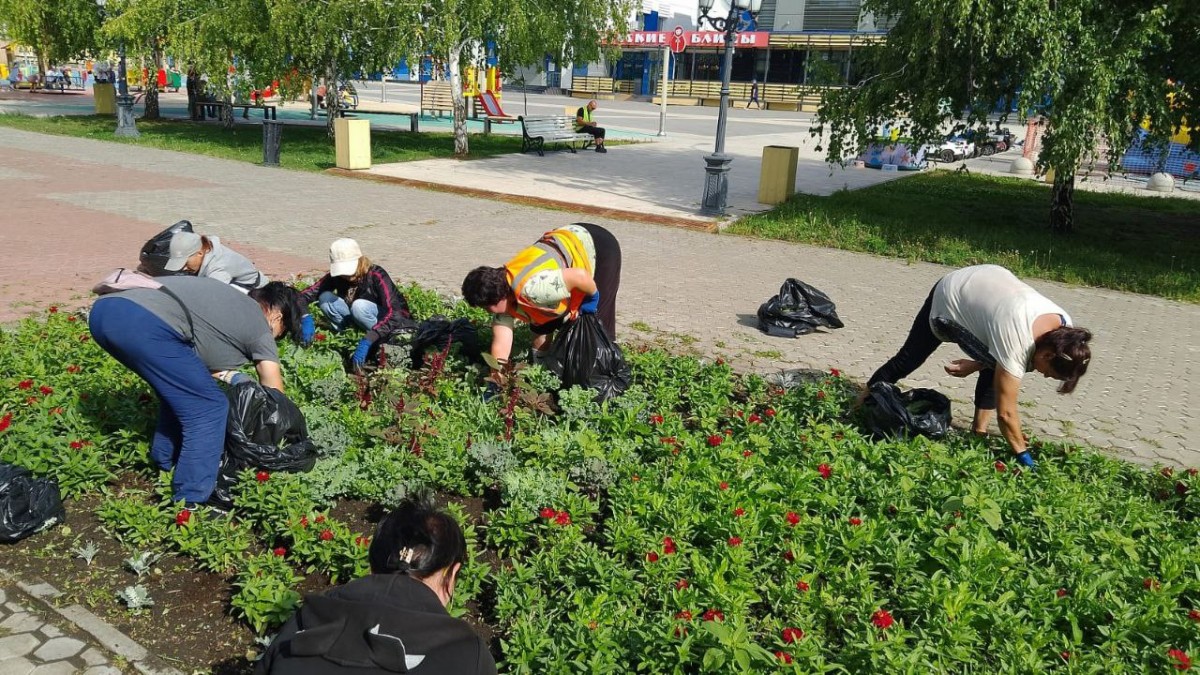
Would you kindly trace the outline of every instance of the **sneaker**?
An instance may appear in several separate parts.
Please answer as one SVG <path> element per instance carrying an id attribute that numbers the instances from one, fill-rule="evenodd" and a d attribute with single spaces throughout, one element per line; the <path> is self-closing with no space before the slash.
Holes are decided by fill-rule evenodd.
<path id="1" fill-rule="evenodd" d="M 606 147 L 602 146 L 597 146 L 595 151 L 598 153 L 607 153 Z"/>

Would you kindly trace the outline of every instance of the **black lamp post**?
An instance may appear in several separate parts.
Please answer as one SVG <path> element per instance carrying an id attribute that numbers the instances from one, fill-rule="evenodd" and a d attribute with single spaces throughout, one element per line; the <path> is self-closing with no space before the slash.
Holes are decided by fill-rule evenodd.
<path id="1" fill-rule="evenodd" d="M 731 71 L 737 33 L 743 12 L 747 11 L 756 16 L 761 10 L 762 0 L 729 0 L 729 9 L 727 17 L 709 16 L 716 0 L 699 0 L 699 15 L 698 24 L 702 27 L 706 22 L 714 29 L 725 33 L 724 49 L 721 70 L 721 88 L 715 149 L 713 154 L 705 157 L 706 175 L 701 211 L 705 215 L 725 215 L 728 189 L 728 173 L 732 159 L 724 154 L 725 137 L 729 100 Z"/>
<path id="2" fill-rule="evenodd" d="M 137 137 L 141 135 L 136 126 L 134 111 L 134 98 L 128 92 L 125 43 L 123 38 L 119 45 L 118 83 L 117 88 L 118 94 L 116 98 L 118 107 L 116 136 Z M 105 12 L 107 0 L 95 0 L 101 11 Z"/>

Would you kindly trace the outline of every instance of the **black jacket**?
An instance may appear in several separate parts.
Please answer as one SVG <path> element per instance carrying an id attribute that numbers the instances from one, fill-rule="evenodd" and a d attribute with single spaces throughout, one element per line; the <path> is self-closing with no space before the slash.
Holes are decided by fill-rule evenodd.
<path id="1" fill-rule="evenodd" d="M 398 290 L 388 274 L 382 267 L 372 264 L 367 273 L 354 287 L 347 277 L 333 277 L 327 273 L 317 282 L 301 292 L 302 302 L 307 305 L 318 300 L 321 293 L 328 291 L 333 292 L 349 304 L 358 299 L 363 299 L 375 303 L 379 308 L 379 319 L 375 326 L 368 330 L 365 336 L 373 342 L 385 342 L 393 335 L 399 332 L 415 330 L 417 324 L 411 317 L 406 298 Z"/>
<path id="2" fill-rule="evenodd" d="M 420 581 L 399 574 L 377 574 L 355 580 L 320 595 L 307 596 L 300 610 L 285 624 L 256 667 L 258 675 L 386 675 L 410 672 L 420 675 L 491 675 L 498 671 L 485 643 L 466 623 L 449 615 L 435 594 Z"/>

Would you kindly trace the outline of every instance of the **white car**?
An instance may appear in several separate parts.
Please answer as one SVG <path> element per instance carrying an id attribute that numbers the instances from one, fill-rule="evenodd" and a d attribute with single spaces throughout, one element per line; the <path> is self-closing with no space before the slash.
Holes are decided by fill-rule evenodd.
<path id="1" fill-rule="evenodd" d="M 922 147 L 922 151 L 927 159 L 948 163 L 974 156 L 976 150 L 974 144 L 967 139 L 960 136 L 956 136 L 945 139 L 941 144 L 928 144 Z"/>

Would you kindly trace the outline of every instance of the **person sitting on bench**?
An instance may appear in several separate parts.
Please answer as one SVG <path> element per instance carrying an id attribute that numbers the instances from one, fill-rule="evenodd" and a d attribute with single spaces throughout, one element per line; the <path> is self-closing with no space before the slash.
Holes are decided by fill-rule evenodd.
<path id="1" fill-rule="evenodd" d="M 597 108 L 597 102 L 593 99 L 588 102 L 585 106 L 579 108 L 576 115 L 575 126 L 576 132 L 583 133 L 588 133 L 594 137 L 596 146 L 595 148 L 596 152 L 603 153 L 607 152 L 604 145 L 605 137 L 605 129 L 597 125 L 592 118 L 592 112 Z"/>

